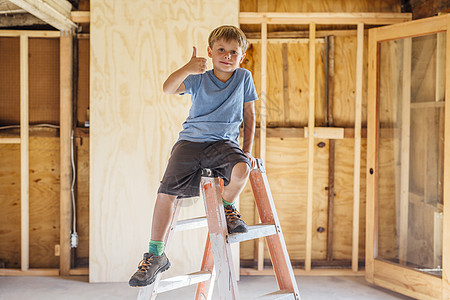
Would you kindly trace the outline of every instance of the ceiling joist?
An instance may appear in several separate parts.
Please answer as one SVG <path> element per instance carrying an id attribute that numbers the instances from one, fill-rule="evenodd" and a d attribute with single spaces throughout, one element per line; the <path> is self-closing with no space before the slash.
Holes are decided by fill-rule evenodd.
<path id="1" fill-rule="evenodd" d="M 10 0 L 11 3 L 13 3 L 33 15 L 42 20 L 61 31 L 73 31 L 78 27 L 75 23 L 71 21 L 71 11 L 72 5 L 66 0 Z"/>

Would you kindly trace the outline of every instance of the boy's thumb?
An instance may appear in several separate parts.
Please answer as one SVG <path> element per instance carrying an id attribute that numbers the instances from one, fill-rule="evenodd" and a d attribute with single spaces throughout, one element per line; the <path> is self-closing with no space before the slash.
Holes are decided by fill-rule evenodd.
<path id="1" fill-rule="evenodd" d="M 197 51 L 195 46 L 193 46 L 193 52 L 192 57 L 196 58 L 194 57 L 196 57 L 196 53 Z"/>

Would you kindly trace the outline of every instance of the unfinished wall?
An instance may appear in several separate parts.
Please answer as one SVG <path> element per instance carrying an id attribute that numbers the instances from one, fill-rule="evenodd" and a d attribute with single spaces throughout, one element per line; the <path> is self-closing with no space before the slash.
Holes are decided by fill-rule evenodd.
<path id="1" fill-rule="evenodd" d="M 59 144 L 57 128 L 37 128 L 33 126 L 30 130 L 29 159 L 29 181 L 30 185 L 29 200 L 29 235 L 30 257 L 29 264 L 30 268 L 58 268 L 60 259 L 56 256 L 55 248 L 59 243 Z M 29 119 L 31 124 L 59 124 L 59 38 L 29 38 Z M 21 233 L 20 210 L 20 144 L 0 144 L 0 268 L 20 268 L 20 240 Z M 0 44 L 0 125 L 0 137 L 19 137 L 19 129 L 5 127 L 20 124 L 20 113 L 19 97 L 20 93 L 19 66 L 19 38 L 0 37 Z"/>
<path id="2" fill-rule="evenodd" d="M 238 24 L 239 1 L 190 1 L 164 2 L 158 1 L 92 0 L 90 4 L 91 12 L 91 70 L 90 83 L 91 87 L 90 102 L 91 125 L 90 134 L 90 282 L 113 281 L 127 281 L 136 268 L 137 264 L 148 247 L 153 206 L 156 194 L 170 151 L 188 111 L 189 97 L 162 95 L 162 84 L 170 73 L 187 62 L 192 54 L 192 46 L 198 46 L 198 55 L 206 56 L 207 38 L 213 28 L 222 24 Z M 198 270 L 206 236 L 205 232 L 176 237 L 173 253 L 172 272 Z M 198 201 L 192 205 L 185 203 L 183 215 L 202 214 L 202 202 Z"/>
<path id="3" fill-rule="evenodd" d="M 309 70 L 308 26 L 292 25 L 269 25 L 268 29 L 267 114 L 267 126 L 274 131 L 267 131 L 266 164 L 267 173 L 285 237 L 289 254 L 294 263 L 301 265 L 305 258 L 306 234 L 307 170 L 307 139 L 291 137 L 295 131 L 298 136 L 308 122 Z M 351 135 L 341 140 L 336 140 L 334 158 L 330 157 L 329 149 L 330 139 L 315 139 L 312 253 L 313 264 L 328 265 L 350 265 L 352 254 L 353 168 L 354 139 Z M 355 120 L 356 70 L 356 26 L 317 26 L 317 32 L 321 36 L 316 39 L 316 61 L 315 126 L 343 127 L 352 130 Z M 256 1 L 241 1 L 241 11 L 278 12 L 401 12 L 401 1 Z M 364 260 L 365 234 L 365 176 L 366 138 L 363 134 L 361 149 L 359 259 Z M 334 63 L 333 83 L 329 94 L 331 103 L 327 105 L 325 98 L 325 64 L 326 60 L 324 35 L 334 36 L 333 49 L 331 56 Z M 243 66 L 252 71 L 257 90 L 260 91 L 260 43 L 256 40 L 251 43 Z M 241 211 L 245 219 L 252 223 L 254 219 L 254 207 L 251 189 L 247 186 L 241 199 Z M 362 126 L 366 127 L 367 111 L 367 37 L 366 35 L 363 71 Z M 241 257 L 248 265 L 255 257 L 254 242 L 244 242 L 241 248 Z M 249 37 L 259 38 L 260 27 L 256 25 L 241 25 Z M 328 198 L 328 176 L 334 176 L 334 196 L 332 200 Z M 328 166 L 330 160 L 334 161 L 335 170 L 333 175 L 329 173 Z M 283 135 L 279 128 L 291 128 L 290 134 Z M 331 244 L 327 245 L 327 232 L 332 230 Z M 328 211 L 330 200 L 334 207 L 330 216 Z M 257 118 L 259 122 L 259 102 L 257 108 Z M 269 258 L 266 250 L 265 259 Z M 332 222 L 328 223 L 330 217 Z"/>

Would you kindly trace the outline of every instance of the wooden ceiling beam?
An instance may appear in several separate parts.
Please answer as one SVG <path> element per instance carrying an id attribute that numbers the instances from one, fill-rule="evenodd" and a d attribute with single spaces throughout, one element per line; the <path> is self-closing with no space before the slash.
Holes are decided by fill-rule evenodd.
<path id="1" fill-rule="evenodd" d="M 61 31 L 74 31 L 78 27 L 71 19 L 71 15 L 70 15 L 72 6 L 69 1 L 63 0 L 46 0 L 45 2 L 42 0 L 10 0 L 10 2 L 16 5 L 25 10 L 31 14 L 42 20 Z"/>
<path id="2" fill-rule="evenodd" d="M 412 13 L 279 13 L 277 12 L 273 13 L 265 12 L 261 13 L 249 12 L 241 12 L 239 22 L 241 24 L 259 24 L 263 23 L 270 24 L 308 24 L 312 23 L 319 24 L 326 24 L 330 25 L 335 24 L 347 24 L 345 25 L 362 23 L 370 25 L 383 25 L 400 23 L 412 20 Z"/>

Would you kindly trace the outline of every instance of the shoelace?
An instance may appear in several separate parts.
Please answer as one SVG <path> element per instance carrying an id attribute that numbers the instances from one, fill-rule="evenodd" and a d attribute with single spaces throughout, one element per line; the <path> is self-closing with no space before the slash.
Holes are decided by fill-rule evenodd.
<path id="1" fill-rule="evenodd" d="M 227 218 L 231 221 L 237 220 L 241 218 L 240 213 L 235 209 L 231 208 L 229 209 L 225 208 L 225 213 Z"/>
<path id="2" fill-rule="evenodd" d="M 150 262 L 153 258 L 153 256 L 151 256 L 146 259 L 145 258 L 141 260 L 138 266 L 138 272 L 145 272 L 147 271 L 149 267 L 151 262 Z"/>

